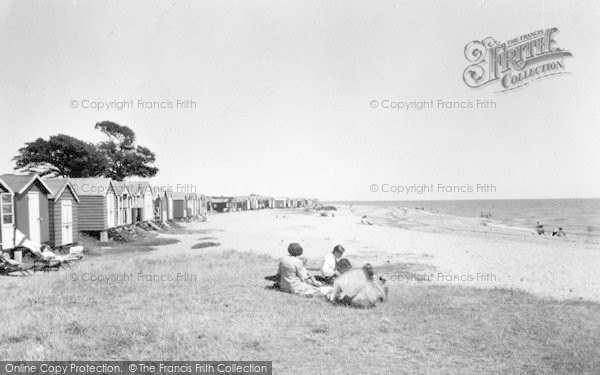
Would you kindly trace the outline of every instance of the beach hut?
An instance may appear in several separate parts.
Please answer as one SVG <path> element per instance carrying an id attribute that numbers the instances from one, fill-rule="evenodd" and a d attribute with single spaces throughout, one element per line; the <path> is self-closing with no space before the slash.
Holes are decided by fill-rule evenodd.
<path id="1" fill-rule="evenodd" d="M 235 206 L 236 210 L 239 211 L 249 210 L 250 208 L 250 198 L 247 196 L 236 196 L 235 198 L 234 196 Z"/>
<path id="2" fill-rule="evenodd" d="M 258 210 L 260 207 L 259 199 L 262 198 L 255 194 L 253 194 L 249 196 L 250 205 L 250 209 L 253 210 Z"/>
<path id="3" fill-rule="evenodd" d="M 274 207 L 277 208 L 286 208 L 287 206 L 287 198 L 282 197 L 278 197 L 274 199 Z"/>
<path id="4" fill-rule="evenodd" d="M 153 200 L 153 220 L 158 221 L 164 222 L 169 220 L 168 215 L 168 205 L 167 192 L 159 187 L 153 187 L 151 188 Z"/>
<path id="5" fill-rule="evenodd" d="M 133 197 L 126 182 L 120 181 L 111 180 L 111 184 L 115 193 L 117 204 L 117 217 L 116 226 L 123 226 L 133 224 L 132 211 L 133 201 Z"/>
<path id="6" fill-rule="evenodd" d="M 79 231 L 83 232 L 98 233 L 101 241 L 108 241 L 108 229 L 115 228 L 117 221 L 117 199 L 110 178 L 71 178 L 70 182 L 75 192 L 79 197 L 78 218 Z"/>
<path id="7" fill-rule="evenodd" d="M 49 225 L 48 196 L 52 191 L 38 175 L 26 175 L 4 174 L 0 178 L 14 194 L 14 217 L 16 230 L 20 231 L 26 238 L 33 242 L 41 244 L 49 242 Z"/>
<path id="8" fill-rule="evenodd" d="M 78 212 L 80 199 L 68 179 L 44 179 L 44 181 L 51 191 L 48 202 L 49 216 L 49 242 L 52 247 L 62 247 L 77 244 L 79 240 L 78 217 Z"/>
<path id="9" fill-rule="evenodd" d="M 269 208 L 271 209 L 275 208 L 275 198 L 271 197 L 267 197 L 266 199 L 265 197 L 265 208 Z"/>
<path id="10" fill-rule="evenodd" d="M 187 217 L 190 218 L 194 218 L 198 216 L 198 195 L 195 193 L 187 193 L 186 195 L 187 211 Z"/>
<path id="11" fill-rule="evenodd" d="M 135 222 L 149 221 L 154 219 L 153 196 L 149 182 L 137 181 L 129 181 L 127 184 L 129 190 L 133 197 L 132 216 L 134 224 Z"/>
<path id="12" fill-rule="evenodd" d="M 225 197 L 222 196 L 218 197 L 211 197 L 212 209 L 213 211 L 220 212 L 227 212 L 232 211 L 235 209 L 234 204 L 234 198 L 232 197 Z"/>
<path id="13" fill-rule="evenodd" d="M 206 212 L 210 212 L 213 211 L 213 207 L 212 202 L 213 204 L 212 197 L 210 196 L 203 196 L 205 201 L 205 210 Z"/>
<path id="14" fill-rule="evenodd" d="M 173 201 L 173 215 L 174 219 L 186 219 L 188 216 L 188 194 L 181 192 L 171 192 Z"/>
<path id="15" fill-rule="evenodd" d="M 166 215 L 167 220 L 173 220 L 174 218 L 174 206 L 173 195 L 171 190 L 166 190 L 165 193 L 165 201 L 167 210 Z"/>
<path id="16" fill-rule="evenodd" d="M 0 250 L 3 251 L 9 250 L 14 248 L 15 213 L 14 204 L 14 193 L 10 187 L 0 178 Z"/>

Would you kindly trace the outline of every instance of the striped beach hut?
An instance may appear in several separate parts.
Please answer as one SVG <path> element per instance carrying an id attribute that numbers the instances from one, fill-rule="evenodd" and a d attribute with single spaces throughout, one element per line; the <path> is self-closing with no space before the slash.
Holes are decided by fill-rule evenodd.
<path id="1" fill-rule="evenodd" d="M 108 229 L 117 227 L 117 199 L 110 178 L 71 178 L 70 182 L 79 199 L 78 217 L 79 231 L 99 234 L 101 241 L 108 241 Z"/>
<path id="2" fill-rule="evenodd" d="M 49 239 L 49 226 L 48 195 L 51 194 L 51 190 L 37 174 L 31 175 L 26 175 L 4 174 L 0 178 L 14 194 L 14 217 L 16 230 L 20 231 L 25 237 L 31 241 L 39 244 L 48 243 Z"/>
<path id="3" fill-rule="evenodd" d="M 14 248 L 15 213 L 14 206 L 14 193 L 10 187 L 0 178 L 0 250 L 4 251 L 9 250 Z"/>
<path id="4" fill-rule="evenodd" d="M 64 247 L 79 243 L 78 212 L 80 199 L 68 179 L 43 179 L 52 192 L 49 196 L 49 243 L 53 248 Z"/>

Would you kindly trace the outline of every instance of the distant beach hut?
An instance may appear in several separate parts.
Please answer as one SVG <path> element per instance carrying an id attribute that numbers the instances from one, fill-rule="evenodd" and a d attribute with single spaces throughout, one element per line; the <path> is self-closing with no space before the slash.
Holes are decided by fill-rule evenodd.
<path id="1" fill-rule="evenodd" d="M 209 212 L 213 211 L 212 204 L 212 198 L 211 196 L 203 195 L 204 202 L 204 206 L 205 212 Z"/>
<path id="2" fill-rule="evenodd" d="M 207 197 L 203 194 L 199 194 L 198 197 L 198 213 L 199 215 L 203 215 L 208 211 L 207 206 Z"/>
<path id="3" fill-rule="evenodd" d="M 167 189 L 168 190 L 164 190 L 165 207 L 166 211 L 165 216 L 165 220 L 169 221 L 174 219 L 174 215 L 173 206 L 174 206 L 173 202 L 173 198 L 172 191 Z"/>
<path id="4" fill-rule="evenodd" d="M 118 214 L 117 203 L 117 199 L 110 178 L 71 178 L 70 182 L 75 192 L 79 198 L 78 221 L 80 231 L 85 232 L 99 233 L 100 241 L 108 241 L 108 234 L 107 230 L 117 226 L 117 218 Z"/>
<path id="5" fill-rule="evenodd" d="M 198 195 L 195 193 L 187 193 L 185 199 L 186 197 L 187 209 L 187 217 L 190 218 L 194 218 L 198 216 L 199 207 L 198 206 Z"/>
<path id="6" fill-rule="evenodd" d="M 250 198 L 247 196 L 235 196 L 234 198 L 237 211 L 241 211 L 250 210 L 251 203 L 250 202 Z"/>
<path id="7" fill-rule="evenodd" d="M 79 243 L 79 205 L 80 201 L 79 197 L 68 179 L 60 178 L 54 178 L 52 179 L 44 179 L 44 181 L 51 191 L 48 204 L 49 214 L 49 242 L 52 247 L 63 247 Z"/>
<path id="8" fill-rule="evenodd" d="M 156 186 L 151 188 L 153 199 L 153 204 L 154 220 L 162 222 L 169 220 L 168 215 L 168 203 L 167 192 L 161 188 Z"/>
<path id="9" fill-rule="evenodd" d="M 276 197 L 274 201 L 275 208 L 287 208 L 288 206 L 288 198 L 282 197 Z"/>
<path id="10" fill-rule="evenodd" d="M 213 211 L 220 212 L 227 212 L 232 211 L 235 209 L 234 204 L 234 198 L 232 197 L 225 197 L 222 196 L 218 197 L 211 197 L 212 209 Z"/>
<path id="11" fill-rule="evenodd" d="M 176 219 L 186 219 L 188 216 L 188 194 L 181 192 L 172 192 L 173 206 L 173 217 Z"/>
<path id="12" fill-rule="evenodd" d="M 14 193 L 10 187 L 0 178 L 0 250 L 3 251 L 9 250 L 14 248 L 15 213 L 14 202 Z"/>
<path id="13" fill-rule="evenodd" d="M 48 195 L 51 194 L 51 190 L 46 184 L 37 174 L 29 175 L 25 175 L 5 174 L 0 177 L 7 187 L 14 192 L 14 217 L 16 230 L 20 231 L 27 238 L 31 241 L 39 244 L 48 243 L 49 239 L 49 226 Z"/>
<path id="14" fill-rule="evenodd" d="M 126 182 L 112 180 L 111 183 L 115 192 L 117 199 L 117 226 L 123 226 L 133 224 L 132 211 L 133 201 L 133 197 Z"/>
<path id="15" fill-rule="evenodd" d="M 133 197 L 132 216 L 134 223 L 139 222 L 154 220 L 153 198 L 153 194 L 149 183 L 144 181 L 128 181 L 127 185 Z"/>
<path id="16" fill-rule="evenodd" d="M 250 205 L 250 209 L 252 210 L 256 210 L 260 209 L 260 201 L 261 197 L 257 195 L 253 194 L 249 196 Z"/>
<path id="17" fill-rule="evenodd" d="M 267 197 L 265 200 L 265 207 L 268 208 L 272 209 L 275 208 L 275 198 L 271 197 Z"/>

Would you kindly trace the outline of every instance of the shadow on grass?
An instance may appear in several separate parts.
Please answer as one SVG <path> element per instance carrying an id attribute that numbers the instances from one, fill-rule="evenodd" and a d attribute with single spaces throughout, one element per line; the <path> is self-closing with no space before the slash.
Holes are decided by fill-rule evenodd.
<path id="1" fill-rule="evenodd" d="M 204 242 L 196 244 L 191 247 L 191 249 L 201 249 L 211 247 L 216 247 L 220 246 L 220 243 L 216 242 L 212 242 L 208 241 L 209 242 Z"/>
<path id="2" fill-rule="evenodd" d="M 108 242 L 102 242 L 90 236 L 82 235 L 80 239 L 80 243 L 84 248 L 84 254 L 87 256 L 99 256 L 105 254 L 115 254 L 133 252 L 147 252 L 155 250 L 154 247 L 179 243 L 180 241 L 174 238 L 164 238 L 153 232 L 138 233 L 136 237 L 127 242 L 112 241 Z"/>

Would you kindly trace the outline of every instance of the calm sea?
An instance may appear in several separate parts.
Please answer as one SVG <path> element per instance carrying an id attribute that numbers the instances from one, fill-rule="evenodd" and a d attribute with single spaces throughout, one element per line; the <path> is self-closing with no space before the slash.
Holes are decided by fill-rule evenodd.
<path id="1" fill-rule="evenodd" d="M 426 210 L 446 214 L 470 217 L 479 217 L 482 210 L 492 212 L 491 220 L 504 225 L 528 228 L 534 228 L 537 221 L 544 224 L 546 230 L 551 232 L 554 227 L 562 227 L 566 234 L 589 237 L 600 237 L 600 199 L 522 199 L 520 200 L 455 200 L 433 201 L 346 201 L 328 202 L 332 204 L 345 205 L 351 204 L 358 205 L 366 205 L 382 207 L 398 207 L 405 206 L 409 208 L 422 207 Z"/>

